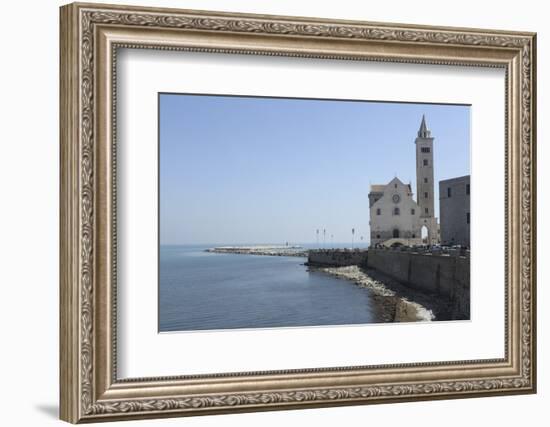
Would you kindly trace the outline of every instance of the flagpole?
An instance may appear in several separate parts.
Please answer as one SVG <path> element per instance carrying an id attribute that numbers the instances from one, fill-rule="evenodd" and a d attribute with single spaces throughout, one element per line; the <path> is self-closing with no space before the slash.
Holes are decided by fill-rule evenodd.
<path id="1" fill-rule="evenodd" d="M 316 232 L 316 244 L 317 248 L 315 249 L 319 249 L 319 229 L 317 229 Z"/>

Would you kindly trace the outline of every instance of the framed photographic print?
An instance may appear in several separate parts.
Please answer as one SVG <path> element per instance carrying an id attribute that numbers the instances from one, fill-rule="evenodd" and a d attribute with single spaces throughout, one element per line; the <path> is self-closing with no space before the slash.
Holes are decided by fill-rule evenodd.
<path id="1" fill-rule="evenodd" d="M 527 393 L 536 391 L 536 326 L 535 34 L 529 33 L 89 4 L 73 4 L 61 7 L 61 352 L 61 419 L 74 423 L 84 422 Z"/>

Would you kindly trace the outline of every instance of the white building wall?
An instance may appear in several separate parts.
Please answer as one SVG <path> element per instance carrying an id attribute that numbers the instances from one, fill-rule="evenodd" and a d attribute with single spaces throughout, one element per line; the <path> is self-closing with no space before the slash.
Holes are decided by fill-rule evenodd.
<path id="1" fill-rule="evenodd" d="M 398 178 L 395 178 L 387 184 L 381 198 L 374 203 L 370 208 L 370 215 L 371 245 L 378 244 L 390 239 L 395 238 L 394 232 L 398 233 L 398 238 L 405 241 L 408 244 L 420 244 L 421 242 L 419 231 L 419 207 L 412 197 L 412 194 L 409 186 L 401 182 Z M 398 208 L 398 213 L 394 210 Z"/>

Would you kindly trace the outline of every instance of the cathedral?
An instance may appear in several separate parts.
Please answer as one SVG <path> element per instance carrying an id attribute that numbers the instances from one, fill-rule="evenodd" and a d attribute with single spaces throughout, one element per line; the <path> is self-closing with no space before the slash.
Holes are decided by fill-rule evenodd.
<path id="1" fill-rule="evenodd" d="M 415 141 L 416 151 L 416 166 L 417 194 L 416 201 L 414 200 L 411 185 L 405 184 L 397 177 L 384 185 L 372 185 L 369 194 L 370 220 L 370 236 L 371 246 L 379 244 L 390 246 L 396 244 L 408 245 L 435 244 L 439 242 L 437 219 L 434 210 L 434 189 L 433 138 L 423 115 Z"/>

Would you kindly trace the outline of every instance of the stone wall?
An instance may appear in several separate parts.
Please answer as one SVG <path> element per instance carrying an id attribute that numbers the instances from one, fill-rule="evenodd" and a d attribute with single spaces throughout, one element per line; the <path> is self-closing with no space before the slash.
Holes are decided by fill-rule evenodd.
<path id="1" fill-rule="evenodd" d="M 337 267 L 355 265 L 366 266 L 367 260 L 367 255 L 368 251 L 364 249 L 358 249 L 354 250 L 348 249 L 328 249 L 326 250 L 310 250 L 308 254 L 308 265 L 323 267 Z"/>
<path id="2" fill-rule="evenodd" d="M 372 249 L 369 250 L 367 266 L 377 270 L 391 277 L 409 287 L 436 294 L 449 300 L 453 319 L 470 319 L 470 266 L 469 257 L 444 255 L 424 254 L 394 250 Z"/>

